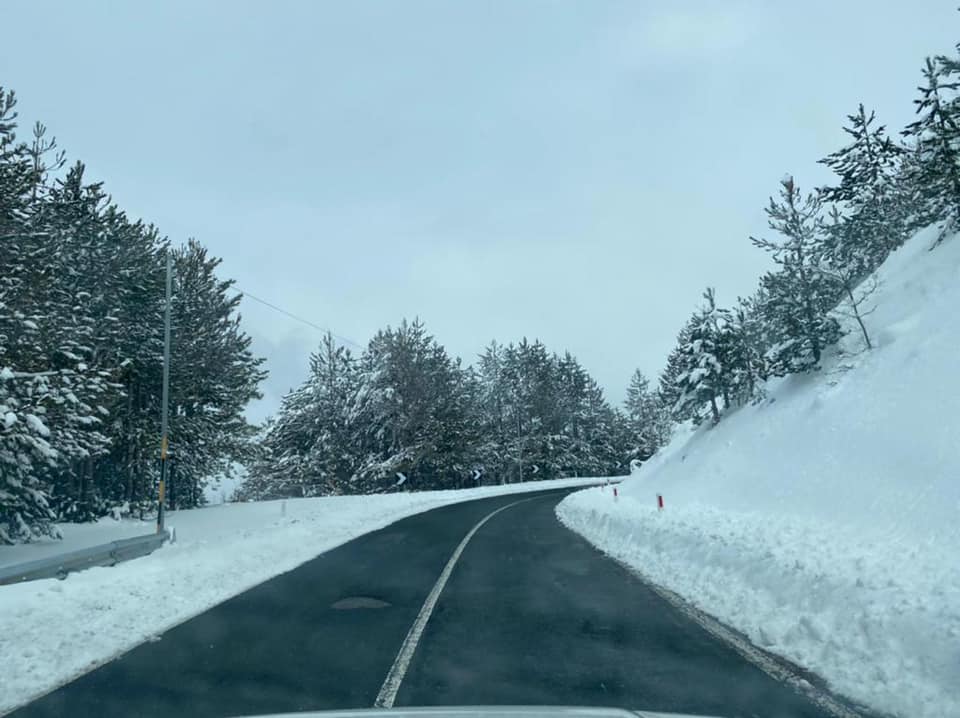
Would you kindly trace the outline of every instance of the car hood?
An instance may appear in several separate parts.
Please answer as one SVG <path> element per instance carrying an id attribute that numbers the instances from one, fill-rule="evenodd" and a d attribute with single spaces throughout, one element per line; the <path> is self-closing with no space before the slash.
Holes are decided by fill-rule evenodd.
<path id="1" fill-rule="evenodd" d="M 614 708 L 545 706 L 455 706 L 453 707 L 411 707 L 315 711 L 258 716 L 255 718 L 439 718 L 448 716 L 454 718 L 721 718 L 717 716 L 709 716 Z"/>

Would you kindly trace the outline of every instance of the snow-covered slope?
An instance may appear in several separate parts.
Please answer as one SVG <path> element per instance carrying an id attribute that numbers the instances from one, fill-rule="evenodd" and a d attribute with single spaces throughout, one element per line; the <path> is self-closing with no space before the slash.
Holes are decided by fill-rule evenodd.
<path id="1" fill-rule="evenodd" d="M 0 715 L 226 599 L 356 537 L 413 514 L 460 501 L 537 490 L 583 486 L 597 479 L 567 479 L 460 490 L 300 499 L 227 505 L 169 514 L 168 525 L 176 529 L 178 540 L 149 556 L 109 568 L 95 568 L 72 575 L 63 581 L 52 579 L 0 587 L 0 654 L 3 664 L 0 686 Z M 44 542 L 0 548 L 0 564 L 37 558 L 57 547 L 64 551 L 152 530 L 152 523 L 105 521 L 85 527 L 64 526 L 69 543 Z"/>
<path id="2" fill-rule="evenodd" d="M 960 235 L 929 251 L 934 234 L 924 231 L 891 256 L 877 274 L 882 284 L 875 297 L 876 311 L 866 319 L 876 349 L 866 353 L 854 327 L 820 373 L 772 381 L 766 401 L 726 416 L 718 427 L 681 431 L 667 448 L 623 484 L 619 502 L 597 488 L 572 495 L 557 508 L 560 519 L 612 555 L 749 636 L 755 642 L 823 675 L 837 691 L 878 709 L 909 717 L 960 716 Z M 656 511 L 656 493 L 664 496 L 665 511 Z"/>

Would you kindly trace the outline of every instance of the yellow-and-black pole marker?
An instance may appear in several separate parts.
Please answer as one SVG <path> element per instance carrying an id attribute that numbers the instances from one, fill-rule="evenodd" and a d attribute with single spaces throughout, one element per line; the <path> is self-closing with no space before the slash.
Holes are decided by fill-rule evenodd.
<path id="1" fill-rule="evenodd" d="M 165 487 L 167 475 L 168 447 L 168 417 L 171 328 L 172 263 L 172 251 L 168 246 L 167 253 L 165 306 L 164 319 L 164 353 L 163 364 L 162 387 L 161 430 L 161 449 L 160 456 L 161 470 L 158 491 L 157 533 L 162 533 L 164 529 L 164 519 Z"/>

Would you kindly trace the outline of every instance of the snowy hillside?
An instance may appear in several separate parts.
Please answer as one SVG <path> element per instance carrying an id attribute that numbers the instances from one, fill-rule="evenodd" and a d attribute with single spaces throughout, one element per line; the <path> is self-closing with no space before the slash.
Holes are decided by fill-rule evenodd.
<path id="1" fill-rule="evenodd" d="M 881 286 L 874 296 L 876 311 L 866 319 L 876 348 L 862 353 L 862 337 L 852 330 L 819 372 L 772 381 L 765 401 L 732 413 L 714 428 L 680 431 L 670 445 L 623 484 L 619 502 L 597 488 L 574 494 L 557 508 L 561 520 L 621 561 L 747 635 L 759 645 L 818 672 L 839 692 L 879 710 L 912 717 L 960 716 L 960 344 L 960 237 L 951 237 L 931 252 L 934 234 L 922 232 L 889 257 L 877 273 Z M 656 493 L 664 496 L 665 511 L 656 511 Z"/>
<path id="2" fill-rule="evenodd" d="M 410 515 L 460 501 L 532 491 L 583 486 L 597 479 L 569 479 L 490 486 L 473 489 L 316 498 L 234 504 L 170 513 L 168 525 L 176 529 L 177 541 L 146 557 L 108 568 L 96 568 L 70 575 L 64 582 L 53 579 L 0 587 L 0 643 L 3 647 L 4 672 L 0 701 L 0 715 L 237 594 L 261 582 L 293 568 L 338 545 Z M 0 565 L 43 557 L 54 549 L 67 550 L 153 530 L 152 523 L 106 520 L 84 527 L 66 526 L 64 543 L 51 541 L 0 548 Z"/>

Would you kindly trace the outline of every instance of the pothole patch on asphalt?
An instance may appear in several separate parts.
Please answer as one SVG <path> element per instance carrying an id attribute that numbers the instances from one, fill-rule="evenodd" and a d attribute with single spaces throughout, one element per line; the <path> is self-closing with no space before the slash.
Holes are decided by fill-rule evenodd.
<path id="1" fill-rule="evenodd" d="M 339 600 L 332 604 L 331 608 L 335 610 L 377 609 L 388 608 L 391 604 L 376 598 L 363 596 L 351 596 Z"/>

